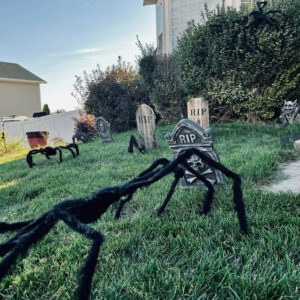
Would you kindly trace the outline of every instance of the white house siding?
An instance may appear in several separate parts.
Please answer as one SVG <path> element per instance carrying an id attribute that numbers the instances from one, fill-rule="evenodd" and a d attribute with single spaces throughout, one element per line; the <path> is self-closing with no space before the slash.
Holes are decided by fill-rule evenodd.
<path id="1" fill-rule="evenodd" d="M 14 115 L 19 116 L 24 116 L 31 117 L 34 112 L 41 112 L 41 106 L 40 87 L 39 83 L 26 83 L 18 82 L 0 81 L 0 117 L 10 117 Z"/>
<path id="2" fill-rule="evenodd" d="M 171 53 L 177 46 L 177 39 L 180 33 L 182 33 L 186 28 L 189 21 L 194 20 L 195 23 L 202 23 L 203 21 L 201 12 L 204 12 L 204 3 L 207 2 L 209 10 L 215 9 L 218 4 L 222 5 L 222 0 L 156 0 L 156 17 L 157 39 L 157 44 L 159 52 L 164 53 Z M 225 5 L 235 7 L 237 10 L 241 4 L 241 0 L 231 0 L 225 0 Z M 145 4 L 153 4 L 153 1 L 148 3 L 144 1 Z M 246 2 L 251 0 L 242 0 Z"/>
<path id="3" fill-rule="evenodd" d="M 79 118 L 78 110 L 74 110 L 69 112 L 56 114 L 52 114 L 44 117 L 36 118 L 24 121 L 5 122 L 4 130 L 8 135 L 8 139 L 23 139 L 22 144 L 28 145 L 27 137 L 25 132 L 38 131 L 49 131 L 49 141 L 51 145 L 51 139 L 58 137 L 62 138 L 66 143 L 72 142 L 72 137 L 74 133 L 74 122 L 73 117 Z"/>

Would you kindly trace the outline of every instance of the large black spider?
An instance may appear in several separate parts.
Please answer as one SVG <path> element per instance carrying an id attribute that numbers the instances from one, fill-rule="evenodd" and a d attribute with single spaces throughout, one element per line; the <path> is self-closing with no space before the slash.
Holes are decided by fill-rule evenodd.
<path id="1" fill-rule="evenodd" d="M 258 44 L 258 38 L 256 34 L 256 30 L 263 24 L 269 25 L 270 27 L 275 29 L 277 32 L 281 31 L 281 50 L 284 48 L 285 40 L 283 33 L 284 29 L 283 26 L 281 29 L 277 21 L 270 15 L 278 13 L 283 13 L 278 10 L 270 10 L 264 13 L 264 8 L 267 4 L 267 1 L 263 1 L 261 2 L 256 2 L 258 10 L 254 9 L 248 16 L 244 16 L 242 19 L 234 21 L 234 23 L 238 23 L 239 27 L 235 33 L 233 39 L 233 45 L 236 45 L 238 35 L 243 31 L 243 44 L 245 48 L 248 52 L 254 52 L 252 48 L 248 45 L 248 39 L 247 35 L 249 34 L 253 37 L 254 41 L 255 49 L 262 53 L 265 53 Z"/>
<path id="2" fill-rule="evenodd" d="M 106 211 L 110 205 L 119 201 L 119 205 L 114 218 L 118 219 L 125 203 L 131 200 L 134 193 L 139 189 L 150 185 L 154 183 L 167 175 L 174 173 L 175 178 L 165 199 L 157 212 L 160 215 L 164 210 L 172 196 L 180 178 L 184 176 L 185 168 L 206 184 L 207 190 L 203 205 L 202 214 L 208 214 L 211 208 L 213 198 L 214 188 L 210 182 L 191 167 L 189 165 L 187 161 L 194 153 L 212 167 L 221 171 L 228 177 L 234 179 L 233 188 L 233 198 L 241 230 L 243 234 L 247 234 L 247 228 L 246 213 L 242 197 L 241 180 L 239 176 L 221 164 L 215 161 L 202 152 L 195 148 L 190 148 L 180 153 L 177 158 L 171 161 L 167 159 L 163 158 L 155 160 L 150 167 L 131 180 L 119 186 L 109 187 L 103 188 L 95 192 L 90 196 L 76 199 L 66 200 L 57 204 L 51 209 L 39 217 L 28 221 L 9 224 L 4 222 L 0 223 L 0 233 L 18 230 L 17 234 L 5 243 L 0 244 L 0 255 L 5 257 L 0 264 L 0 282 L 6 274 L 11 266 L 15 263 L 19 255 L 25 254 L 29 247 L 40 240 L 55 226 L 58 221 L 62 221 L 73 230 L 92 240 L 93 244 L 87 259 L 80 273 L 77 294 L 79 300 L 87 300 L 90 294 L 92 278 L 95 270 L 98 254 L 101 246 L 104 241 L 104 235 L 99 231 L 85 224 L 97 221 Z"/>
<path id="3" fill-rule="evenodd" d="M 59 159 L 61 163 L 62 161 L 62 153 L 61 149 L 66 149 L 70 151 L 73 157 L 74 157 L 79 155 L 79 148 L 77 144 L 73 143 L 71 143 L 66 146 L 50 147 L 49 146 L 44 148 L 36 149 L 29 151 L 26 157 L 26 160 L 30 168 L 31 168 L 36 165 L 33 161 L 33 160 L 32 156 L 36 154 L 40 153 L 46 156 L 47 159 L 50 159 L 50 156 L 53 156 L 57 154 L 58 151 L 59 153 Z M 76 149 L 75 150 L 75 152 L 74 152 L 72 148 Z"/>
<path id="4" fill-rule="evenodd" d="M 129 153 L 133 153 L 133 146 L 137 148 L 138 149 L 140 153 L 145 154 L 147 152 L 145 147 L 144 145 L 140 146 L 137 141 L 135 137 L 132 134 L 130 140 L 128 150 Z"/>

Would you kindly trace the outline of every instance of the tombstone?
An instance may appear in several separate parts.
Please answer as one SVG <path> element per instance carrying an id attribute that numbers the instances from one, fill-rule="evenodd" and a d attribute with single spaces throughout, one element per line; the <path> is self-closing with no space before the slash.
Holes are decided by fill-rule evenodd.
<path id="1" fill-rule="evenodd" d="M 209 108 L 208 101 L 207 101 L 202 97 L 198 97 L 200 98 L 193 98 L 189 101 L 187 103 L 188 119 L 191 120 L 196 123 L 201 127 L 205 129 L 210 127 L 209 126 Z"/>
<path id="2" fill-rule="evenodd" d="M 196 148 L 203 152 L 211 158 L 218 162 L 220 162 L 218 155 L 214 149 L 214 137 L 212 129 L 204 129 L 191 120 L 183 119 L 175 126 L 172 132 L 167 133 L 165 139 L 171 149 L 174 160 L 178 156 L 180 152 L 192 147 Z M 219 184 L 225 184 L 222 172 L 211 167 L 194 154 L 188 160 L 189 165 L 203 176 L 214 185 Z M 204 188 L 207 187 L 196 176 L 187 170 L 186 169 L 184 177 L 181 180 L 181 188 L 189 188 L 197 186 Z"/>
<path id="3" fill-rule="evenodd" d="M 113 140 L 110 129 L 110 123 L 106 121 L 103 117 L 98 117 L 100 118 L 97 118 L 95 123 L 95 127 L 97 130 L 102 141 L 102 143 L 109 143 L 113 142 Z"/>
<path id="4" fill-rule="evenodd" d="M 140 146 L 144 146 L 147 149 L 151 149 L 156 148 L 158 147 L 156 135 L 155 122 L 155 116 L 154 112 L 151 107 L 145 104 L 143 104 L 137 109 L 136 114 L 136 120 L 139 137 L 139 142 Z"/>

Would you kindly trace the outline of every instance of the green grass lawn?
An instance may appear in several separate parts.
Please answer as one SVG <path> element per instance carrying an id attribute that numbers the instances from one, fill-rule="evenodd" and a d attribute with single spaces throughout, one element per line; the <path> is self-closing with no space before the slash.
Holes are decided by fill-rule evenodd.
<path id="1" fill-rule="evenodd" d="M 138 191 L 125 207 L 120 221 L 116 222 L 113 217 L 116 206 L 110 208 L 101 220 L 92 225 L 105 233 L 106 241 L 101 249 L 95 274 L 93 280 L 92 299 L 299 299 L 300 295 L 300 240 L 299 236 L 300 196 L 289 193 L 273 194 L 259 189 L 274 175 L 279 163 L 294 158 L 291 145 L 282 148 L 278 138 L 284 135 L 299 134 L 300 126 L 296 125 L 285 128 L 273 125 L 249 125 L 237 124 L 213 125 L 215 133 L 215 147 L 223 164 L 242 176 L 244 197 L 250 230 L 250 236 L 241 235 L 236 215 L 233 209 L 231 183 L 228 179 L 226 188 L 217 188 L 211 213 L 204 217 L 198 215 L 204 195 L 203 191 L 198 188 L 188 190 L 177 188 L 163 216 L 158 218 L 155 212 L 164 199 L 174 176 L 169 176 L 149 187 Z M 131 155 L 127 153 L 129 138 L 134 131 L 114 135 L 115 143 L 103 145 L 98 139 L 88 144 L 80 144 L 81 155 L 74 160 L 68 151 L 63 152 L 64 161 L 59 165 L 57 156 L 48 161 L 44 156 L 34 156 L 37 167 L 29 169 L 23 155 L 0 157 L 0 221 L 11 222 L 37 217 L 62 200 L 85 196 L 100 188 L 121 184 L 137 175 L 159 157 L 173 158 L 163 137 L 174 126 L 159 126 L 158 131 L 159 149 L 150 151 L 145 156 L 137 152 Z M 92 243 L 68 228 L 61 221 L 37 246 L 30 249 L 27 257 L 17 262 L 0 284 L 0 299 L 73 299 L 77 283 L 77 274 L 85 260 Z M 11 234 L 0 236 L 0 242 L 5 241 Z"/>

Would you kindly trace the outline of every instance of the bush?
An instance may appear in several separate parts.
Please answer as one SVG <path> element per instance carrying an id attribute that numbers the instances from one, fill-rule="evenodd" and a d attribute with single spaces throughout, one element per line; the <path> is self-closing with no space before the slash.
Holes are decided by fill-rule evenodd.
<path id="1" fill-rule="evenodd" d="M 234 42 L 238 26 L 236 20 L 241 19 L 252 11 L 253 7 L 246 11 L 236 11 L 230 8 L 219 7 L 213 12 L 205 11 L 207 21 L 202 25 L 197 25 L 190 23 L 187 29 L 178 39 L 178 49 L 175 54 L 175 62 L 179 77 L 185 92 L 192 96 L 202 95 L 209 100 L 211 116 L 216 119 L 238 119 L 250 121 L 271 120 L 278 116 L 284 99 L 293 100 L 300 96 L 300 55 L 299 51 L 300 41 L 300 21 L 298 17 L 300 13 L 300 2 L 296 0 L 278 1 L 269 2 L 264 10 L 280 10 L 283 14 L 269 15 L 278 20 L 280 28 L 284 28 L 285 44 L 282 50 L 280 32 L 267 25 L 261 25 L 256 33 L 259 39 L 259 44 L 265 53 L 257 51 L 247 52 L 243 40 L 243 32 L 236 36 L 236 46 Z M 249 35 L 249 43 L 251 48 L 255 48 L 253 38 Z"/>
<path id="2" fill-rule="evenodd" d="M 95 117 L 92 115 L 87 114 L 83 111 L 79 111 L 80 118 L 78 119 L 74 117 L 72 118 L 75 122 L 74 135 L 73 137 L 85 143 L 89 142 L 95 138 L 99 136 L 98 135 L 97 131 L 94 126 L 95 124 Z"/>
<path id="3" fill-rule="evenodd" d="M 136 126 L 135 115 L 138 105 L 145 103 L 145 104 L 149 104 L 149 98 L 147 93 L 141 84 L 139 74 L 130 63 L 127 63 L 119 56 L 117 64 L 109 67 L 103 72 L 99 66 L 88 75 L 85 71 L 83 79 L 77 75 L 73 95 L 83 104 L 86 112 L 95 115 L 96 117 L 101 116 L 110 122 L 112 131 L 119 132 L 133 128 Z"/>
<path id="4" fill-rule="evenodd" d="M 50 115 L 50 110 L 48 104 L 44 104 L 42 111 L 46 113 L 48 114 L 46 115 Z"/>
<path id="5" fill-rule="evenodd" d="M 0 138 L 0 157 L 6 155 L 4 154 L 21 152 L 27 149 L 21 144 L 22 140 L 23 139 L 16 140 L 18 139 L 12 139 L 8 140 L 8 135 L 3 133 L 1 133 Z"/>
<path id="6" fill-rule="evenodd" d="M 143 84 L 148 93 L 151 102 L 155 109 L 155 112 L 159 114 L 160 120 L 161 123 L 168 124 L 175 123 L 186 116 L 186 108 L 187 94 L 185 93 L 180 85 L 174 66 L 174 57 L 165 55 L 157 55 L 156 49 L 152 46 L 146 44 L 144 47 L 138 39 L 138 43 L 141 53 L 138 58 L 139 70 Z"/>

